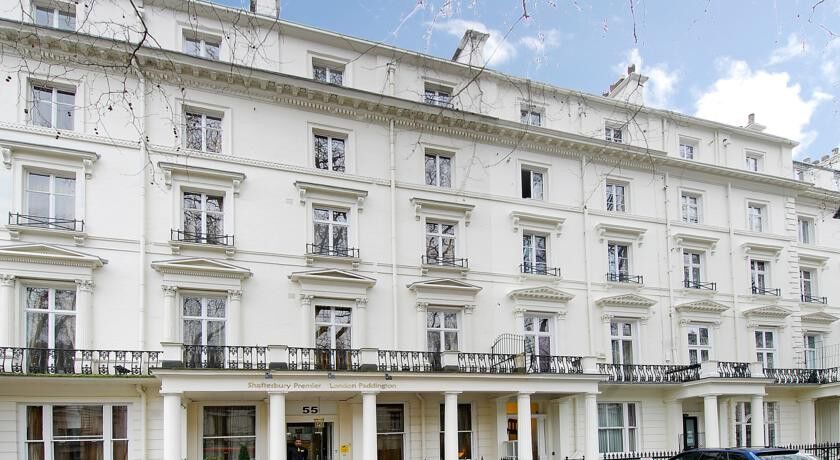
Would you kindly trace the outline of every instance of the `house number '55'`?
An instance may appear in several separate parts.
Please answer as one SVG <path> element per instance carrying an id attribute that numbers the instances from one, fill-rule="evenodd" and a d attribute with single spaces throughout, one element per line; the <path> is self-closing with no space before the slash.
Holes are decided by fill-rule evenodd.
<path id="1" fill-rule="evenodd" d="M 305 414 L 316 414 L 320 411 L 318 406 L 303 406 L 302 409 L 302 413 Z"/>

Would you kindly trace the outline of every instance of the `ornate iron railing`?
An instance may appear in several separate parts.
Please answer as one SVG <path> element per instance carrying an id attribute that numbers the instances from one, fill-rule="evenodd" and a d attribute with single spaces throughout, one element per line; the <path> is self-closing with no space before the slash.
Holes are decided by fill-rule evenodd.
<path id="1" fill-rule="evenodd" d="M 520 264 L 519 267 L 521 273 L 559 277 L 561 276 L 560 268 L 555 268 L 549 267 L 544 264 Z"/>
<path id="2" fill-rule="evenodd" d="M 640 284 L 644 284 L 643 275 L 632 275 L 621 273 L 606 273 L 606 279 L 608 282 L 631 283 Z"/>
<path id="3" fill-rule="evenodd" d="M 749 363 L 733 362 L 721 361 L 717 363 L 717 368 L 719 376 L 725 378 L 751 378 L 751 372 Z"/>
<path id="4" fill-rule="evenodd" d="M 460 372 L 471 373 L 500 373 L 505 374 L 514 373 L 517 367 L 515 360 L 517 355 L 511 354 L 479 353 L 458 353 L 458 367 Z M 524 363 L 522 363 L 522 368 L 524 368 Z"/>
<path id="5" fill-rule="evenodd" d="M 764 295 L 781 296 L 781 289 L 779 288 L 773 289 L 763 288 L 753 285 L 751 288 L 751 293 L 757 295 Z"/>
<path id="6" fill-rule="evenodd" d="M 9 212 L 8 217 L 8 224 L 28 227 L 83 232 L 84 230 L 84 221 L 76 219 L 69 219 L 30 215 Z"/>
<path id="7" fill-rule="evenodd" d="M 809 369 L 797 368 L 791 369 L 765 368 L 764 372 L 767 378 L 773 378 L 775 384 L 791 385 L 808 384 L 820 384 L 840 382 L 840 368 L 814 369 Z"/>
<path id="8" fill-rule="evenodd" d="M 309 255 L 319 255 L 336 257 L 359 258 L 359 248 L 350 248 L 332 247 L 325 245 L 316 245 L 311 243 L 306 245 L 306 253 Z"/>
<path id="9" fill-rule="evenodd" d="M 386 350 L 378 350 L 378 370 L 382 372 L 437 372 L 442 371 L 441 353 L 436 352 L 408 351 Z"/>
<path id="10" fill-rule="evenodd" d="M 159 366 L 162 352 L 156 351 L 108 350 L 86 350 L 6 347 L 0 347 L 0 374 L 71 375 L 147 376 L 151 374 L 150 370 Z"/>
<path id="11" fill-rule="evenodd" d="M 267 353 L 268 348 L 260 346 L 219 346 L 183 345 L 183 363 L 186 368 L 221 369 L 266 369 Z"/>
<path id="12" fill-rule="evenodd" d="M 780 447 L 798 450 L 800 453 L 809 454 L 821 460 L 840 460 L 840 443 L 832 443 L 804 444 L 791 444 L 784 446 L 778 446 Z"/>
<path id="13" fill-rule="evenodd" d="M 226 246 L 234 246 L 235 240 L 234 235 L 217 235 L 213 234 L 192 232 L 175 229 L 171 229 L 171 240 L 189 243 L 193 243 Z"/>
<path id="14" fill-rule="evenodd" d="M 525 355 L 526 365 L 526 372 L 530 373 L 549 374 L 582 374 L 583 372 L 581 357 L 573 356 L 537 355 Z"/>
<path id="15" fill-rule="evenodd" d="M 288 350 L 288 366 L 290 370 L 343 371 L 358 371 L 360 367 L 360 358 L 358 349 L 340 349 L 318 348 L 296 348 L 290 347 Z"/>
<path id="16" fill-rule="evenodd" d="M 468 259 L 464 258 L 458 258 L 436 257 L 425 255 L 421 256 L 421 263 L 424 265 L 434 265 L 441 266 L 458 267 L 466 269 L 469 265 L 468 263 Z"/>
<path id="17" fill-rule="evenodd" d="M 681 383 L 699 379 L 699 370 L 700 366 L 698 364 L 688 365 L 650 365 L 646 364 L 636 365 L 610 364 L 599 364 L 599 372 L 606 375 L 609 382 L 628 383 Z"/>
<path id="18" fill-rule="evenodd" d="M 702 282 L 691 280 L 684 280 L 684 287 L 687 288 L 709 290 L 716 291 L 717 287 L 715 282 Z"/>
<path id="19" fill-rule="evenodd" d="M 801 296 L 801 302 L 806 303 L 810 303 L 827 304 L 827 297 L 823 296 L 824 297 L 817 297 L 809 295 L 803 294 Z"/>
<path id="20" fill-rule="evenodd" d="M 681 453 L 681 451 L 651 451 L 647 452 L 620 452 L 604 453 L 600 455 L 603 460 L 638 460 L 643 459 L 662 460 L 670 458 Z"/>

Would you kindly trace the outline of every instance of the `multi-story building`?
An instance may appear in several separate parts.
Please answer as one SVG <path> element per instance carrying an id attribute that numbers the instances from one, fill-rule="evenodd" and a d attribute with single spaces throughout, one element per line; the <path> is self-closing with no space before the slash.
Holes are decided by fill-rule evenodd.
<path id="1" fill-rule="evenodd" d="M 793 141 L 766 134 L 754 118 L 742 128 L 643 106 L 644 77 L 631 70 L 602 97 L 487 70 L 483 58 L 484 34 L 467 31 L 451 61 L 278 20 L 275 0 L 255 0 L 252 13 L 196 1 L 158 0 L 61 1 L 3 0 L 1 10 L 0 209 L 10 216 L 0 241 L 0 458 L 285 459 L 289 440 L 301 438 L 312 460 L 385 459 L 596 458 L 599 453 L 840 440 L 840 378 L 831 345 L 837 343 L 840 255 L 837 189 L 815 178 L 831 170 L 814 164 L 814 180 L 794 180 Z"/>

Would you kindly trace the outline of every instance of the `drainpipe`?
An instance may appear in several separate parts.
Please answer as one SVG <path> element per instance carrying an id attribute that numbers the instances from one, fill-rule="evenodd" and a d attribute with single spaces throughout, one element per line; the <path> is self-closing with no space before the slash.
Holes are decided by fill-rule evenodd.
<path id="1" fill-rule="evenodd" d="M 425 405 L 425 400 L 420 393 L 416 393 L 416 396 L 420 402 L 421 436 L 420 442 L 421 454 L 421 460 L 425 460 L 425 456 L 426 430 Z"/>
<path id="2" fill-rule="evenodd" d="M 145 389 L 139 384 L 134 387 L 140 398 L 140 410 L 141 414 L 140 419 L 140 451 L 146 454 L 147 432 L 147 395 Z"/>
<path id="3" fill-rule="evenodd" d="M 396 212 L 396 165 L 395 142 L 395 122 L 393 118 L 389 120 L 389 176 L 390 202 L 391 270 L 392 312 L 393 321 L 392 328 L 392 349 L 399 349 L 399 331 L 398 285 L 397 270 L 397 235 Z M 395 88 L 395 67 L 392 63 L 388 63 L 388 86 L 390 95 L 393 96 Z"/>
<path id="4" fill-rule="evenodd" d="M 663 189 L 665 197 L 665 211 L 666 235 L 666 280 L 668 288 L 669 305 L 668 312 L 668 329 L 670 336 L 670 359 L 671 363 L 677 363 L 678 356 L 675 338 L 677 335 L 674 330 L 675 326 L 674 317 L 674 291 L 672 283 L 673 272 L 671 247 L 672 229 L 670 219 L 670 203 L 669 174 L 666 170 L 663 175 Z M 663 331 L 666 324 L 662 324 Z M 665 322 L 664 316 L 661 322 Z"/>
<path id="5" fill-rule="evenodd" d="M 587 356 L 594 356 L 595 350 L 593 331 L 600 328 L 594 328 L 592 324 L 592 294 L 591 279 L 589 265 L 590 258 L 589 251 L 589 219 L 588 208 L 586 200 L 585 179 L 586 160 L 584 156 L 580 156 L 580 183 L 581 203 L 583 215 L 583 229 L 582 233 L 584 253 L 583 261 L 586 290 L 586 323 L 588 326 L 588 335 Z"/>
<path id="6" fill-rule="evenodd" d="M 138 346 L 141 351 L 146 349 L 145 335 L 146 331 L 146 314 L 145 310 L 146 296 L 146 247 L 147 243 L 146 234 L 146 180 L 147 174 L 146 170 L 148 153 L 145 126 L 146 104 L 146 80 L 135 57 L 132 62 L 132 67 L 139 81 L 139 89 L 142 100 L 137 109 L 139 110 L 138 124 L 140 139 L 140 150 L 138 166 L 140 182 L 139 193 L 139 221 L 138 225 L 139 235 L 139 246 L 138 269 L 139 273 L 138 290 L 139 315 L 138 324 Z"/>

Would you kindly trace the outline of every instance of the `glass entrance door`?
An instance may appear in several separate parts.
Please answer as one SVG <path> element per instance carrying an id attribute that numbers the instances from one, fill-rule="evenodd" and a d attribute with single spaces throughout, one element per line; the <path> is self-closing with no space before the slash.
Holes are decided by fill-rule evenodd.
<path id="1" fill-rule="evenodd" d="M 307 451 L 306 460 L 332 460 L 332 434 L 333 422 L 325 422 L 323 427 L 320 431 L 316 431 L 315 423 L 287 423 L 286 437 L 287 447 L 289 454 L 287 457 L 290 460 L 293 458 L 291 454 L 294 448 L 294 443 L 296 439 L 300 439 L 302 447 Z"/>

